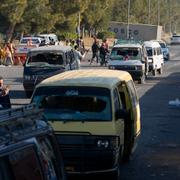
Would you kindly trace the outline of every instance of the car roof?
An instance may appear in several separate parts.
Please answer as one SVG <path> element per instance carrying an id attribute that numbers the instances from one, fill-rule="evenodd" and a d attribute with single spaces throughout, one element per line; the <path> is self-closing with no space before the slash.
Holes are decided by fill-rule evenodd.
<path id="1" fill-rule="evenodd" d="M 138 44 L 133 44 L 130 43 L 126 44 L 117 44 L 112 47 L 115 48 L 121 48 L 125 47 L 134 48 L 142 48 L 142 45 L 137 43 Z"/>
<path id="2" fill-rule="evenodd" d="M 20 40 L 25 39 L 42 39 L 39 37 L 24 37 Z"/>
<path id="3" fill-rule="evenodd" d="M 144 45 L 147 47 L 160 47 L 160 46 L 159 42 L 153 41 L 144 41 Z"/>
<path id="4" fill-rule="evenodd" d="M 42 46 L 35 48 L 31 49 L 29 52 L 31 53 L 32 52 L 47 51 L 57 51 L 66 52 L 72 50 L 72 47 L 71 46 L 67 46 L 53 45 L 48 45 L 46 46 Z"/>
<path id="5" fill-rule="evenodd" d="M 67 71 L 51 77 L 47 79 L 46 79 L 36 86 L 38 87 L 51 86 L 78 86 L 97 87 L 101 87 L 110 88 L 115 87 L 113 86 L 121 81 L 127 81 L 132 80 L 131 76 L 128 72 L 124 71 L 113 70 L 105 69 L 88 69 L 84 70 L 79 70 Z"/>

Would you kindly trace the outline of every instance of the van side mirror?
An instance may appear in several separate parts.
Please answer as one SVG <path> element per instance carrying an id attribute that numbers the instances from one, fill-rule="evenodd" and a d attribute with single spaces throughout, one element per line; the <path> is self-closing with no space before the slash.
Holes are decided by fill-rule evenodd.
<path id="1" fill-rule="evenodd" d="M 119 109 L 121 110 L 117 110 L 115 113 L 115 118 L 118 119 L 126 119 L 127 115 L 128 117 L 128 112 L 124 109 Z"/>

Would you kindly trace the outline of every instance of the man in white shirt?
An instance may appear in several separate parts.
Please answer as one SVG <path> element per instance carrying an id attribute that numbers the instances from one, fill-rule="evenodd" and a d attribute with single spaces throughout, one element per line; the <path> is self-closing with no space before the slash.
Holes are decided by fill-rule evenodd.
<path id="1" fill-rule="evenodd" d="M 80 69 L 81 60 L 84 58 L 85 54 L 83 56 L 79 50 L 78 52 L 78 46 L 76 45 L 75 44 L 74 49 L 75 49 L 74 54 L 76 60 L 78 64 L 78 69 Z"/>

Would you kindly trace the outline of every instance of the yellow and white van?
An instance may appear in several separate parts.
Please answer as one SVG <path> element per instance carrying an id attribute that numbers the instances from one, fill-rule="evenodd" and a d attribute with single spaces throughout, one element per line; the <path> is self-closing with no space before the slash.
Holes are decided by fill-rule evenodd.
<path id="1" fill-rule="evenodd" d="M 32 97 L 32 102 L 36 103 L 39 107 L 44 109 L 45 115 L 50 123 L 53 127 L 61 148 L 65 163 L 66 170 L 70 173 L 81 173 L 112 172 L 118 179 L 119 173 L 119 164 L 120 160 L 128 160 L 134 146 L 136 139 L 140 133 L 140 109 L 135 87 L 131 76 L 128 72 L 116 70 L 100 69 L 98 70 L 93 69 L 89 70 L 74 70 L 56 75 L 41 82 L 36 88 Z"/>

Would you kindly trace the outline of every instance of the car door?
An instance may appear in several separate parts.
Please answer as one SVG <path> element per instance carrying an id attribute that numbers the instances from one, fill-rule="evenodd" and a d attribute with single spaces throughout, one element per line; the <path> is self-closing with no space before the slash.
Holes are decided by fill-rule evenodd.
<path id="1" fill-rule="evenodd" d="M 118 88 L 122 102 L 123 105 L 126 110 L 129 114 L 129 118 L 127 123 L 131 126 L 127 128 L 129 128 L 132 132 L 131 133 L 132 136 L 136 137 L 140 132 L 140 111 L 138 99 L 134 84 L 132 80 L 131 80 L 126 83 L 127 82 L 123 82 L 120 86 L 119 84 Z"/>
<path id="2" fill-rule="evenodd" d="M 124 109 L 120 95 L 117 87 L 115 87 L 115 89 L 113 91 L 113 102 L 112 100 L 114 109 L 113 113 L 114 111 L 115 122 L 115 126 L 117 134 L 120 138 L 120 141 L 122 145 L 124 142 L 124 120 L 125 119 L 116 117 L 116 112 L 123 110 L 124 110 Z"/>
<path id="3" fill-rule="evenodd" d="M 13 151 L 8 153 L 4 158 L 5 158 L 9 165 L 8 172 L 9 170 L 9 174 L 11 174 L 13 178 L 10 180 L 17 180 L 21 179 L 26 180 L 44 180 L 44 177 L 41 166 L 39 162 L 38 156 L 36 152 L 35 147 L 33 144 L 28 144 L 27 146 L 23 146 L 15 149 L 13 149 Z"/>

